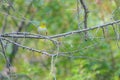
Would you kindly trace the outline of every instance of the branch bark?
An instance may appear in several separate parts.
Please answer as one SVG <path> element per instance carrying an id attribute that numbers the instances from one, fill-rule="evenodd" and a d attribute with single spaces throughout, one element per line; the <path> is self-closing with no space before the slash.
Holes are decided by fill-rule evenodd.
<path id="1" fill-rule="evenodd" d="M 80 33 L 89 31 L 94 30 L 99 28 L 110 27 L 112 27 L 109 25 L 112 25 L 120 23 L 120 20 L 118 20 L 116 21 L 111 22 L 101 25 L 93 26 L 93 27 L 80 30 L 76 30 L 64 33 L 58 34 L 51 36 L 45 36 L 37 34 L 34 34 L 23 32 L 16 33 L 18 32 L 14 33 L 11 33 L 1 34 L 1 37 L 5 37 L 18 38 L 29 38 L 42 39 L 50 39 L 62 37 L 70 36 L 71 35 Z M 119 27 L 119 26 L 118 25 L 118 27 Z"/>
<path id="2" fill-rule="evenodd" d="M 85 0 L 80 0 L 80 2 L 84 10 L 84 29 L 88 28 L 87 27 L 87 23 L 88 13 L 89 12 L 87 7 L 84 1 Z M 85 30 L 85 40 L 87 40 L 88 36 L 87 32 Z"/>

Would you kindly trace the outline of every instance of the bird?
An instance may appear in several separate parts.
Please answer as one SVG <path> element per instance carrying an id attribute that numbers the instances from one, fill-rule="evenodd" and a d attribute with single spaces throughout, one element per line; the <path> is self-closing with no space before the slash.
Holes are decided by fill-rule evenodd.
<path id="1" fill-rule="evenodd" d="M 45 24 L 44 22 L 39 25 L 41 26 L 38 26 L 38 32 L 41 36 L 42 35 L 46 36 L 47 35 L 47 31 L 46 22 Z"/>

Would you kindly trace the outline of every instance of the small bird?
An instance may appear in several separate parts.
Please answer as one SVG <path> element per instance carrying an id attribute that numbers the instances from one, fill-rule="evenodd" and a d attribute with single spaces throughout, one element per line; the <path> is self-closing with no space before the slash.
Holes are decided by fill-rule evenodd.
<path id="1" fill-rule="evenodd" d="M 47 31 L 46 24 L 45 23 L 41 23 L 39 27 L 38 28 L 38 33 L 42 35 L 47 35 Z"/>

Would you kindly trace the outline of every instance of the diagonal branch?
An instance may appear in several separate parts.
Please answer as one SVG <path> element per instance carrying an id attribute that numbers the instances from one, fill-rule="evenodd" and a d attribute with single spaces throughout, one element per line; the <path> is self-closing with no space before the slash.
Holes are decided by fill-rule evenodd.
<path id="1" fill-rule="evenodd" d="M 24 49 L 27 49 L 31 51 L 40 53 L 50 56 L 54 55 L 53 54 L 49 54 L 49 53 L 45 51 L 39 50 L 25 46 L 22 45 L 18 43 L 13 41 L 6 38 L 1 37 L 1 39 L 11 43 L 15 45 Z"/>
<path id="2" fill-rule="evenodd" d="M 116 21 L 110 22 L 102 25 L 94 26 L 93 27 L 80 30 L 71 31 L 69 32 L 58 34 L 51 36 L 45 36 L 37 34 L 33 34 L 24 32 L 22 32 L 18 34 L 16 33 L 13 34 L 17 34 L 15 35 L 11 35 L 12 33 L 6 34 L 8 35 L 4 34 L 1 34 L 1 37 L 5 37 L 18 38 L 28 38 L 41 39 L 50 39 L 62 37 L 70 36 L 71 35 L 80 33 L 90 31 L 95 29 L 107 27 L 112 27 L 108 25 L 111 25 L 120 23 L 120 20 L 118 20 Z M 20 34 L 21 34 L 22 35 L 18 35 Z M 27 34 L 27 35 L 26 36 L 26 34 Z"/>
<path id="3" fill-rule="evenodd" d="M 2 37 L 0 37 L 0 43 L 2 50 L 2 52 L 6 62 L 6 66 L 9 70 L 10 72 L 10 63 L 6 55 L 4 46 L 2 41 Z"/>
<path id="4" fill-rule="evenodd" d="M 35 0 L 32 0 L 28 6 L 26 11 L 22 18 L 22 19 L 18 25 L 17 23 L 18 27 L 18 28 L 16 32 L 21 32 L 22 30 L 25 26 L 26 25 L 24 16 L 26 16 L 29 12 L 29 11 L 32 6 L 32 2 Z M 13 48 L 11 54 L 9 58 L 11 64 L 13 62 L 13 58 L 14 58 L 18 50 L 18 45 L 17 47 L 14 43 L 12 46 Z M 17 42 L 17 39 L 15 39 L 14 42 Z"/>
<path id="5" fill-rule="evenodd" d="M 87 23 L 88 13 L 89 12 L 87 6 L 85 4 L 84 0 L 80 0 L 82 6 L 84 10 L 84 29 L 88 28 L 87 27 Z M 86 31 L 85 32 L 85 40 L 87 40 L 88 35 Z"/>

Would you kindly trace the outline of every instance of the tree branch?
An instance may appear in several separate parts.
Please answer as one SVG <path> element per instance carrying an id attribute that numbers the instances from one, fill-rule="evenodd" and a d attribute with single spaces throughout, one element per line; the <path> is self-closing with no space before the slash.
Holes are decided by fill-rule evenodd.
<path id="1" fill-rule="evenodd" d="M 87 6 L 85 4 L 84 0 L 80 0 L 82 6 L 84 10 L 84 29 L 88 28 L 87 27 L 87 23 L 88 13 L 89 12 Z M 85 30 L 85 40 L 87 40 L 88 36 L 87 32 Z"/>
<path id="2" fill-rule="evenodd" d="M 1 37 L 5 37 L 18 38 L 29 38 L 42 39 L 50 39 L 62 37 L 70 36 L 71 35 L 80 33 L 88 31 L 94 30 L 98 28 L 110 27 L 112 27 L 108 25 L 112 25 L 115 24 L 120 23 L 120 20 L 118 20 L 116 21 L 110 22 L 102 25 L 94 26 L 93 27 L 80 30 L 77 30 L 64 33 L 58 34 L 51 36 L 45 36 L 38 34 L 34 34 L 23 32 L 19 33 L 15 32 L 17 33 L 13 33 L 1 34 Z"/>
<path id="3" fill-rule="evenodd" d="M 6 55 L 4 46 L 2 41 L 2 37 L 0 37 L 0 45 L 1 43 L 2 52 L 6 62 L 6 66 L 9 70 L 10 72 L 10 63 Z"/>
<path id="4" fill-rule="evenodd" d="M 45 51 L 39 50 L 25 46 L 22 45 L 16 42 L 10 40 L 6 38 L 1 37 L 1 39 L 11 43 L 15 45 L 24 49 L 27 49 L 31 51 L 40 53 L 50 56 L 54 55 L 53 54 L 49 54 L 49 53 Z"/>

